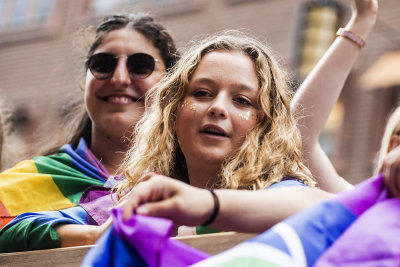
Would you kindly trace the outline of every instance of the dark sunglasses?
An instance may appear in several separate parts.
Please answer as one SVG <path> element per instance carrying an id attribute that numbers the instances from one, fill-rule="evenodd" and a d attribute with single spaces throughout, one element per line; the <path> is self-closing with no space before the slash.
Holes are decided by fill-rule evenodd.
<path id="1" fill-rule="evenodd" d="M 154 59 L 151 55 L 143 53 L 136 53 L 129 56 L 116 56 L 112 54 L 108 53 L 98 53 L 90 56 L 86 63 L 86 66 L 97 80 L 102 80 L 110 78 L 113 74 L 118 63 L 118 59 L 121 57 L 126 57 L 127 59 L 126 63 L 127 69 L 132 78 L 144 79 L 151 75 L 155 68 L 155 64 L 159 59 Z"/>

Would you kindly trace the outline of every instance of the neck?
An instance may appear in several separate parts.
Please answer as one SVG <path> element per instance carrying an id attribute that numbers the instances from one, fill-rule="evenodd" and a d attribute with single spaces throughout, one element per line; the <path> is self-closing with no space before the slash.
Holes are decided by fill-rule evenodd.
<path id="1" fill-rule="evenodd" d="M 216 166 L 212 166 L 212 165 L 207 163 L 205 164 L 198 163 L 198 162 L 194 164 L 190 164 L 187 162 L 188 173 L 189 177 L 189 181 L 190 185 L 201 188 L 205 188 L 213 186 L 216 181 L 216 178 L 221 165 L 217 164 Z"/>
<path id="2" fill-rule="evenodd" d="M 120 137 L 115 137 L 106 135 L 97 131 L 92 131 L 91 142 L 91 150 L 104 167 L 106 168 L 110 175 L 116 175 L 119 168 L 122 163 L 126 153 L 129 148 L 128 141 L 122 142 L 123 139 Z"/>

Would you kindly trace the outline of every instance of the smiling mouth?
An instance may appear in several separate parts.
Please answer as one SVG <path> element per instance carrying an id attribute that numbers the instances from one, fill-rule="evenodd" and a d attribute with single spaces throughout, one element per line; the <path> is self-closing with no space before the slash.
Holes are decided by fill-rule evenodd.
<path id="1" fill-rule="evenodd" d="M 212 128 L 207 128 L 203 130 L 202 129 L 201 133 L 204 133 L 212 135 L 219 136 L 228 137 L 228 135 L 223 131 L 218 129 Z"/>
<path id="2" fill-rule="evenodd" d="M 143 100 L 143 98 L 136 98 L 128 96 L 109 96 L 101 98 L 104 101 L 113 104 L 127 104 L 135 102 L 142 102 Z"/>

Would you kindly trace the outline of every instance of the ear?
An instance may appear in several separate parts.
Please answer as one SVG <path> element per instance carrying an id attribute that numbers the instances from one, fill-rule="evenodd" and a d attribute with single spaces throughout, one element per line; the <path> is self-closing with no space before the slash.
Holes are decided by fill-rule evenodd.
<path id="1" fill-rule="evenodd" d="M 400 136 L 395 134 L 391 136 L 389 142 L 388 148 L 388 152 L 389 152 L 395 148 L 400 145 Z"/>

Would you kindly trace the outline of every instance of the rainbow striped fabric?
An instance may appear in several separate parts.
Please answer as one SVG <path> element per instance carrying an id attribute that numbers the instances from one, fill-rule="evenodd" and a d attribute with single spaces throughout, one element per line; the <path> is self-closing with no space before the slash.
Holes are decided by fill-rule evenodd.
<path id="1" fill-rule="evenodd" d="M 116 205 L 110 195 L 110 188 L 96 186 L 92 186 L 83 193 L 78 206 L 55 211 L 30 212 L 19 215 L 0 230 L 0 253 L 21 251 L 43 249 L 48 249 L 60 247 L 60 241 L 57 233 L 55 229 L 59 224 L 101 225 L 110 217 L 109 209 Z"/>
<path id="2" fill-rule="evenodd" d="M 294 266 L 298 267 L 313 266 L 400 266 L 400 199 L 388 198 L 386 189 L 384 189 L 382 175 L 361 183 L 352 190 L 341 194 L 333 199 L 325 201 L 287 219 L 260 235 L 225 252 L 198 263 L 193 266 L 216 266 L 220 267 L 231 266 Z"/>
<path id="3" fill-rule="evenodd" d="M 19 163 L 12 168 L 5 171 L 0 174 L 0 229 L 6 224 L 21 213 L 43 211 L 53 211 L 73 207 L 77 205 L 84 190 L 93 185 L 103 185 L 109 176 L 109 174 L 88 148 L 84 140 L 81 139 L 76 149 L 68 144 L 63 146 L 56 155 L 46 156 L 38 156 L 31 160 L 26 160 Z"/>

